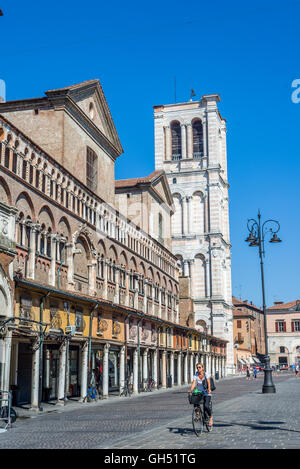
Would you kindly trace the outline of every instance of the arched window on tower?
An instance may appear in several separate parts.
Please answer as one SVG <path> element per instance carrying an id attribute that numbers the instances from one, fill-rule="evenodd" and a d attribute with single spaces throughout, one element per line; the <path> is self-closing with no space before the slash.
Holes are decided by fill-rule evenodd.
<path id="1" fill-rule="evenodd" d="M 175 121 L 171 123 L 171 127 L 172 145 L 172 160 L 179 160 L 182 158 L 181 143 L 181 127 L 179 122 Z"/>
<path id="2" fill-rule="evenodd" d="M 192 126 L 193 132 L 193 155 L 194 159 L 200 159 L 203 155 L 203 129 L 202 122 L 199 120 L 195 120 L 197 121 L 194 121 Z"/>

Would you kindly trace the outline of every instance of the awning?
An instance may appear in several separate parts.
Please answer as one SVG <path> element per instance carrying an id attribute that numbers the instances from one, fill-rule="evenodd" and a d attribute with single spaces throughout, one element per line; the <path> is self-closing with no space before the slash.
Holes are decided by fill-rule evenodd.
<path id="1" fill-rule="evenodd" d="M 249 357 L 249 363 L 252 364 L 256 364 L 256 363 L 253 359 L 253 357 Z"/>
<path id="2" fill-rule="evenodd" d="M 254 362 L 260 364 L 260 360 L 256 357 L 254 356 L 252 357 L 254 361 Z"/>
<path id="3" fill-rule="evenodd" d="M 245 361 L 243 359 L 239 358 L 238 357 L 238 361 L 242 364 L 245 365 Z"/>

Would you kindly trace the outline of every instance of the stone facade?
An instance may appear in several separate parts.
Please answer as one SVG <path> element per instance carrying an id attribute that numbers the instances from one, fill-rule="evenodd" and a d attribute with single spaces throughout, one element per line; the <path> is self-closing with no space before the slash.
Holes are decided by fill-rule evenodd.
<path id="1" fill-rule="evenodd" d="M 158 225 L 153 224 L 153 237 L 148 231 L 149 223 L 142 227 L 120 212 L 115 204 L 114 162 L 122 150 L 98 80 L 88 82 L 62 89 L 46 92 L 47 98 L 2 103 L 0 119 L 0 341 L 1 385 L 4 390 L 12 389 L 14 402 L 21 405 L 28 404 L 37 410 L 43 400 L 54 399 L 60 406 L 70 397 L 77 397 L 84 401 L 92 369 L 98 369 L 103 397 L 124 388 L 125 380 L 130 378 L 134 391 L 139 392 L 152 377 L 156 387 L 167 387 L 167 374 L 172 374 L 172 384 L 188 383 L 192 376 L 192 368 L 200 352 L 206 358 L 209 371 L 218 370 L 225 376 L 226 352 L 225 341 L 179 323 L 179 271 L 177 258 L 168 248 L 169 243 L 159 243 Z M 166 225 L 172 212 L 172 199 L 165 176 L 161 174 L 148 191 L 156 205 L 154 213 L 163 210 Z"/>
<path id="2" fill-rule="evenodd" d="M 173 197 L 175 213 L 172 218 L 172 251 L 182 264 L 183 276 L 191 278 L 191 294 L 194 304 L 196 326 L 201 330 L 207 330 L 213 335 L 227 340 L 228 371 L 234 372 L 233 353 L 233 332 L 231 286 L 231 263 L 229 231 L 228 194 L 226 137 L 226 122 L 220 115 L 217 104 L 220 100 L 219 95 L 205 95 L 200 101 L 154 106 L 155 138 L 155 170 L 165 169 Z"/>

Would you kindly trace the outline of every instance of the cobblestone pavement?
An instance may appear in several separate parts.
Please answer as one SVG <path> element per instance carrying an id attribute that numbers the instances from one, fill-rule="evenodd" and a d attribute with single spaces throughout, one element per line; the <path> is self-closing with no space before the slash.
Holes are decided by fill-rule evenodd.
<path id="1" fill-rule="evenodd" d="M 262 375 L 257 380 L 247 381 L 243 378 L 227 379 L 217 382 L 217 389 L 214 394 L 214 428 L 212 433 L 203 433 L 199 439 L 192 433 L 191 417 L 191 409 L 186 396 L 187 388 L 172 389 L 166 392 L 148 393 L 135 397 L 109 400 L 98 405 L 87 404 L 66 413 L 60 410 L 28 419 L 18 420 L 9 431 L 0 435 L 0 448 L 166 448 L 170 449 L 184 448 L 300 448 L 300 411 L 298 401 L 300 386 L 300 379 L 289 375 L 274 377 L 277 393 L 273 395 L 261 395 Z"/>

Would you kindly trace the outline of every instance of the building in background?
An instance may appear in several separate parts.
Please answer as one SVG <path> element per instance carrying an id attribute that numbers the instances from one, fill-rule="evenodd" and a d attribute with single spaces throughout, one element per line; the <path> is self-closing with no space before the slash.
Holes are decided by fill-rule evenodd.
<path id="1" fill-rule="evenodd" d="M 286 367 L 297 364 L 300 368 L 300 299 L 286 303 L 281 302 L 283 301 L 276 301 L 272 307 L 267 308 L 267 321 L 268 343 L 270 359 L 270 362 L 272 366 Z"/>
<path id="2" fill-rule="evenodd" d="M 195 327 L 199 330 L 227 340 L 227 372 L 234 372 L 231 278 L 231 261 L 229 231 L 228 190 L 226 138 L 226 123 L 218 111 L 219 94 L 201 96 L 201 100 L 165 105 L 154 106 L 155 144 L 155 171 L 164 170 L 169 182 L 174 202 L 174 214 L 172 218 L 172 251 L 181 262 L 183 277 L 190 278 L 190 291 L 194 306 Z"/>
<path id="3" fill-rule="evenodd" d="M 236 370 L 239 371 L 249 365 L 254 365 L 260 363 L 260 356 L 265 354 L 264 318 L 263 311 L 252 303 L 245 300 L 243 301 L 232 296 L 233 307 L 233 324 L 234 346 L 234 354 Z"/>

